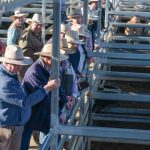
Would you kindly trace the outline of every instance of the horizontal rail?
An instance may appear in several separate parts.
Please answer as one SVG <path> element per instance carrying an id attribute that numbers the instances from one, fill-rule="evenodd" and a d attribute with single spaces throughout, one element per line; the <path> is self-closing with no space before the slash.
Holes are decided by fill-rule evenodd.
<path id="1" fill-rule="evenodd" d="M 136 49 L 145 50 L 149 50 L 150 49 L 150 45 L 148 44 L 131 44 L 119 43 L 115 44 L 117 43 L 114 43 L 100 42 L 100 46 L 103 48 L 114 48 L 118 49 L 116 48 L 121 49 L 119 48 L 124 49 L 134 49 L 132 50 Z"/>
<path id="2" fill-rule="evenodd" d="M 1 30 L 0 28 L 0 34 L 7 34 L 7 30 Z"/>
<path id="3" fill-rule="evenodd" d="M 144 61 L 130 60 L 126 60 L 112 59 L 100 59 L 99 62 L 101 64 L 107 64 L 111 66 L 132 66 L 139 67 L 150 66 L 150 61 Z"/>
<path id="4" fill-rule="evenodd" d="M 103 108 L 101 112 L 106 113 L 113 113 L 126 114 L 130 114 L 145 115 L 150 115 L 150 109 L 146 109 L 136 108 L 128 108 L 114 107 L 105 107 L 104 110 Z"/>
<path id="5" fill-rule="evenodd" d="M 26 5 L 30 3 L 36 2 L 38 0 L 12 0 L 14 1 L 7 3 L 9 2 L 6 3 L 2 3 L 1 1 L 1 5 L 4 9 L 4 11 L 7 11 L 14 10 L 14 9 L 24 5 Z"/>
<path id="6" fill-rule="evenodd" d="M 114 58 L 121 59 L 128 59 L 143 60 L 148 60 L 149 62 L 150 58 L 150 54 L 144 54 L 130 53 L 121 53 L 109 52 L 103 53 L 105 52 L 88 52 L 88 56 L 91 57 L 107 58 L 112 58 L 116 59 Z"/>
<path id="7" fill-rule="evenodd" d="M 108 15 L 113 15 L 126 16 L 135 16 L 133 15 L 137 16 L 138 15 L 139 16 L 150 17 L 150 13 L 148 12 L 137 12 L 133 11 L 135 12 L 131 11 L 110 11 L 109 10 Z"/>
<path id="8" fill-rule="evenodd" d="M 149 103 L 150 101 L 150 95 L 133 93 L 131 94 L 122 94 L 116 93 L 118 94 L 114 93 L 108 93 L 104 92 L 106 93 L 98 92 L 92 92 L 91 95 L 92 98 L 95 99 L 109 101 L 113 100 L 111 101 L 125 101 L 123 102 L 127 101 L 134 102 L 145 103 Z"/>
<path id="9" fill-rule="evenodd" d="M 94 120 L 109 121 L 125 122 L 138 123 L 150 123 L 150 117 L 140 116 L 129 116 L 125 115 L 111 114 L 102 114 L 92 113 L 91 115 L 91 119 Z"/>
<path id="10" fill-rule="evenodd" d="M 22 9 L 24 12 L 31 13 L 42 13 L 42 8 L 27 8 L 23 7 Z M 48 14 L 49 14 L 53 13 L 53 9 L 45 9 L 45 13 Z"/>
<path id="11" fill-rule="evenodd" d="M 90 127 L 84 126 L 84 127 L 66 126 L 59 126 L 59 131 L 58 129 L 59 134 L 64 134 L 68 135 L 81 136 L 98 137 L 100 139 L 98 140 L 105 141 L 107 138 L 107 142 L 109 142 L 109 140 L 113 142 L 121 142 L 123 143 L 128 141 L 128 143 L 141 144 L 146 144 L 150 145 L 150 130 L 146 130 L 130 129 L 111 128 L 103 127 Z"/>
<path id="12" fill-rule="evenodd" d="M 133 41 L 141 41 L 139 42 L 143 41 L 141 42 L 145 41 L 143 42 L 149 42 L 150 41 L 150 37 L 146 37 L 142 36 L 144 37 L 140 36 L 124 36 L 126 35 L 123 36 L 119 35 L 121 36 L 117 35 L 113 35 L 112 39 L 113 37 L 113 40 L 126 41 L 130 41 L 128 40 Z"/>
<path id="13" fill-rule="evenodd" d="M 133 24 L 127 23 L 115 22 L 111 22 L 110 25 L 114 26 L 123 27 L 127 27 L 140 28 L 150 28 L 150 24 L 145 24 L 139 23 Z"/>
<path id="14" fill-rule="evenodd" d="M 109 71 L 93 70 L 89 70 L 88 73 L 91 74 L 97 74 L 100 80 L 112 80 L 121 81 L 119 80 L 126 81 L 135 81 L 150 82 L 150 73 L 145 73 L 129 72 L 125 72 Z"/>

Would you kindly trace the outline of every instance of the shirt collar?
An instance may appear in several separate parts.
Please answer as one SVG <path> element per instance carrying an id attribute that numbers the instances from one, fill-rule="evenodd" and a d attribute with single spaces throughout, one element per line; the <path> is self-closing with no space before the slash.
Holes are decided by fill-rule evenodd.
<path id="1" fill-rule="evenodd" d="M 14 74 L 9 71 L 8 70 L 2 63 L 1 66 L 2 70 L 6 72 L 9 76 L 13 76 L 12 77 L 17 79 L 18 81 L 18 77 L 17 74 Z"/>

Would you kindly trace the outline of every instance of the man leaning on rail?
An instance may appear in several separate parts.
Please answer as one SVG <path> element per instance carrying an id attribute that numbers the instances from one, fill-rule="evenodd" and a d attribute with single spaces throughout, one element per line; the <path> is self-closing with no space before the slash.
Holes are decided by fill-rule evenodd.
<path id="1" fill-rule="evenodd" d="M 27 93 L 31 93 L 36 90 L 40 87 L 45 85 L 49 79 L 51 75 L 52 59 L 53 59 L 52 54 L 52 44 L 45 44 L 41 52 L 33 53 L 36 55 L 40 56 L 29 68 L 25 74 L 23 82 L 23 84 Z M 21 150 L 27 150 L 29 147 L 30 140 L 33 130 L 39 131 L 45 134 L 46 134 L 49 132 L 50 126 L 50 108 L 51 92 L 49 92 L 47 96 L 42 99 L 44 100 L 38 103 L 33 107 L 32 108 L 32 113 L 30 118 L 26 125 L 23 133 L 21 146 Z M 61 122 L 64 122 L 65 120 L 65 116 L 62 115 L 60 108 L 59 110 L 59 114 Z M 68 59 L 68 56 L 66 55 L 60 54 L 60 61 L 64 61 L 64 60 Z M 64 103 L 66 102 L 64 98 L 61 102 Z M 41 139 L 40 137 L 41 141 L 44 141 Z M 59 94 L 61 93 L 60 91 Z"/>
<path id="2" fill-rule="evenodd" d="M 8 47 L 7 45 L 5 52 L 4 57 L 0 57 L 0 62 L 3 62 L 0 66 L 0 98 L 0 146 L 0 150 L 20 150 L 21 139 L 24 125 L 28 120 L 30 118 L 31 112 L 31 107 L 39 102 L 44 99 L 45 96 L 52 90 L 59 87 L 60 85 L 60 81 L 59 79 L 53 80 L 48 81 L 42 88 L 42 85 L 39 89 L 28 95 L 26 94 L 24 89 L 21 85 L 18 79 L 17 75 L 18 73 L 24 65 L 30 65 L 32 62 L 31 58 L 27 57 L 24 57 L 22 49 L 19 46 L 15 45 L 9 45 Z"/>

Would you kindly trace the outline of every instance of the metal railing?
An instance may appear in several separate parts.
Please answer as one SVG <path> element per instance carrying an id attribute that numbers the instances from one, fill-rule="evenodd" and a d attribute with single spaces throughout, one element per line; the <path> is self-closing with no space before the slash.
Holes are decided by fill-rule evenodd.
<path id="1" fill-rule="evenodd" d="M 150 47 L 149 44 L 136 44 L 116 43 L 116 38 L 115 31 L 112 35 L 112 41 L 107 42 L 102 38 L 100 43 L 101 49 L 88 55 L 91 56 L 98 57 L 97 64 L 93 70 L 89 71 L 91 79 L 90 82 L 90 104 L 85 105 L 82 98 L 77 103 L 69 122 L 68 125 L 61 125 L 58 121 L 58 89 L 53 92 L 52 91 L 51 111 L 51 129 L 48 135 L 40 149 L 42 150 L 46 150 L 50 147 L 52 149 L 61 149 L 68 135 L 80 137 L 79 143 L 76 145 L 82 145 L 84 140 L 83 141 L 82 137 L 87 137 L 89 143 L 96 138 L 100 141 L 111 142 L 118 142 L 140 144 L 146 144 L 150 145 L 150 130 L 134 129 L 115 128 L 109 127 L 96 127 L 92 126 L 94 120 L 111 120 L 128 121 L 132 120 L 136 122 L 141 120 L 141 121 L 149 123 L 149 117 L 141 118 L 133 116 L 133 118 L 125 115 L 120 116 L 110 114 L 113 112 L 112 106 L 107 109 L 103 108 L 103 112 L 108 112 L 109 109 L 109 115 L 97 114 L 92 110 L 96 100 L 101 101 L 125 101 L 132 102 L 149 103 L 150 95 L 146 94 L 134 93 L 114 93 L 108 92 L 108 93 L 101 91 L 99 92 L 94 84 L 100 81 L 105 81 L 99 86 L 104 86 L 106 80 L 136 81 L 140 81 L 148 82 L 150 75 L 146 73 L 124 72 L 120 72 L 118 71 L 114 72 L 110 70 L 110 66 L 130 66 L 135 67 L 140 66 L 149 66 L 150 62 L 149 58 L 149 54 L 144 53 L 144 50 L 149 50 Z M 107 0 L 106 5 L 105 27 L 116 26 L 119 28 L 119 26 L 145 27 L 149 27 L 149 25 L 131 25 L 115 22 L 115 20 L 109 21 L 109 15 L 124 15 L 122 11 L 123 10 L 128 12 L 125 15 L 129 16 L 134 15 L 149 16 L 147 12 L 144 12 L 144 14 L 135 12 L 134 11 L 130 13 L 129 10 L 134 10 L 126 4 L 132 4 L 141 2 L 143 5 L 144 1 L 149 7 L 149 0 L 113 0 L 113 6 L 114 10 L 109 12 L 108 4 L 108 0 Z M 60 27 L 60 0 L 53 0 L 53 13 L 55 16 L 53 19 L 53 55 L 59 59 L 60 37 L 59 39 Z M 12 10 L 17 7 L 31 2 L 37 2 L 33 0 L 27 1 L 20 1 L 15 0 L 9 3 L 7 2 L 1 1 L 2 7 L 6 10 Z M 53 61 L 52 76 L 56 78 L 59 76 L 59 64 L 57 61 Z M 76 112 L 80 108 L 81 118 L 81 124 L 76 125 L 72 125 L 72 121 L 74 119 Z M 87 8 L 88 0 L 85 0 L 84 3 L 84 13 L 87 13 Z M 84 14 L 84 23 L 87 24 L 87 14 Z M 58 146 L 58 135 L 63 135 L 60 142 Z M 132 111 L 137 113 L 142 110 L 133 108 Z M 135 50 L 141 50 L 142 48 L 144 55 L 139 53 Z M 43 6 L 42 12 L 44 11 L 43 15 L 45 16 L 46 11 Z M 123 112 L 123 109 L 119 108 L 117 113 Z M 101 27 L 99 24 L 98 29 L 98 36 Z M 86 126 L 87 119 L 90 126 Z M 125 41 L 127 37 L 122 35 Z M 101 0 L 99 0 L 99 8 L 100 6 Z M 82 109 L 85 107 L 85 110 Z M 84 146 L 81 148 L 84 149 Z M 135 37 L 136 39 L 139 37 Z M 90 149 L 90 145 L 88 148 Z M 140 42 L 140 36 L 139 39 Z"/>

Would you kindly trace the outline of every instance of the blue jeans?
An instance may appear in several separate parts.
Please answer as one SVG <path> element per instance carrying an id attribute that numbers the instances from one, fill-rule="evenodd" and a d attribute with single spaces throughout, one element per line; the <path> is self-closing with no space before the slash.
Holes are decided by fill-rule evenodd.
<path id="1" fill-rule="evenodd" d="M 22 136 L 21 149 L 22 150 L 28 150 L 29 148 L 30 141 L 32 134 L 33 130 L 28 128 L 24 128 L 24 130 Z"/>

